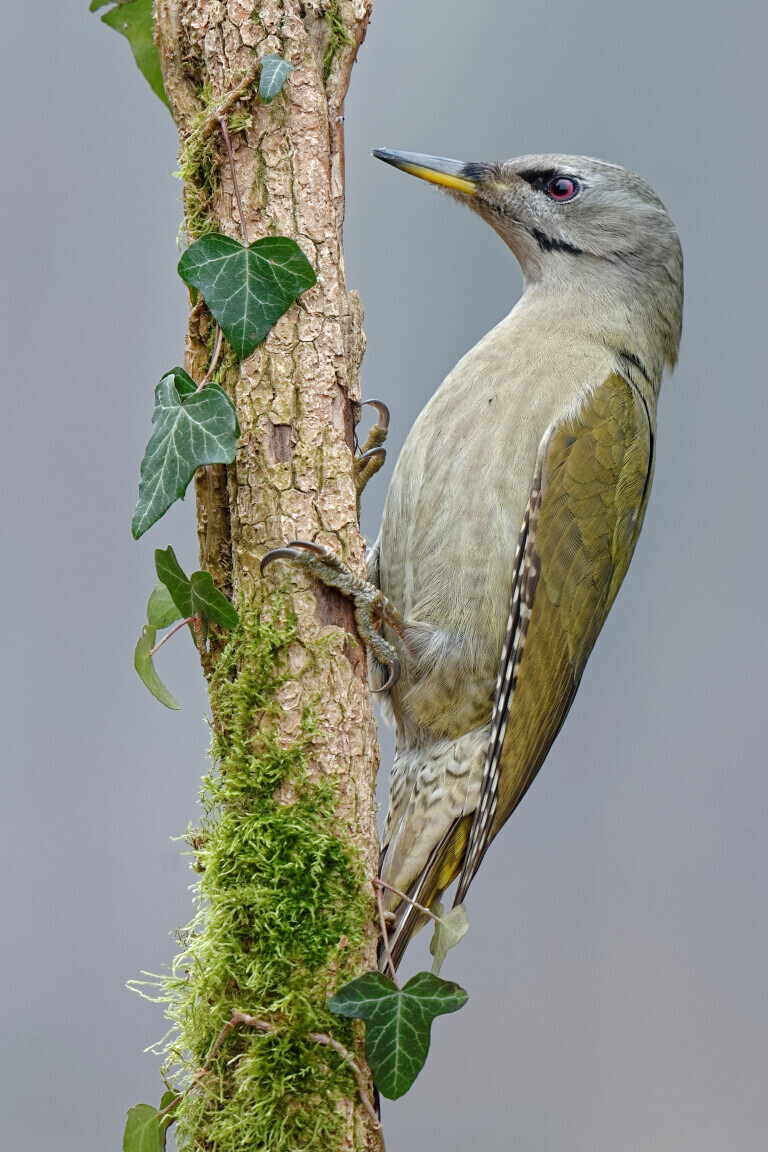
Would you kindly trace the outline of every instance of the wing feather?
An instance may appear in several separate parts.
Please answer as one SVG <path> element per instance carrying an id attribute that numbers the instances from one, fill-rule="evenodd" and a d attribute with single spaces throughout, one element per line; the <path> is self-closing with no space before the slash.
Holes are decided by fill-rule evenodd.
<path id="1" fill-rule="evenodd" d="M 470 830 L 455 902 L 461 903 L 491 841 L 525 794 L 567 715 L 589 655 L 629 565 L 645 512 L 653 465 L 652 423 L 644 400 L 630 383 L 615 373 L 592 394 L 577 418 L 548 430 L 540 446 L 529 504 L 519 540 L 510 601 L 510 613 L 496 686 L 491 727 L 479 799 Z"/>

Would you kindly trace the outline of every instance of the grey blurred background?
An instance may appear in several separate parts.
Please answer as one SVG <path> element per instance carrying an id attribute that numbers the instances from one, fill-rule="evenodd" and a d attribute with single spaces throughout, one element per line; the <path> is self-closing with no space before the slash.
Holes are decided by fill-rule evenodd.
<path id="1" fill-rule="evenodd" d="M 632 167 L 654 185 L 678 225 L 686 258 L 686 311 L 680 367 L 662 391 L 657 478 L 637 555 L 562 735 L 535 785 L 486 860 L 468 903 L 473 929 L 442 971 L 469 989 L 468 1007 L 435 1023 L 431 1059 L 409 1096 L 384 1108 L 389 1152 L 711 1152 L 764 1150 L 768 1128 L 768 830 L 765 481 L 766 385 L 764 363 L 766 233 L 765 10 L 755 2 L 551 0 L 547 5 L 485 0 L 378 0 L 347 104 L 347 277 L 367 306 L 364 391 L 392 405 L 391 461 L 365 494 L 364 527 L 373 538 L 392 461 L 416 413 L 460 355 L 513 306 L 521 285 L 515 261 L 488 227 L 436 191 L 369 158 L 370 147 L 385 146 L 478 160 L 552 150 L 591 154 Z M 175 270 L 179 212 L 174 125 L 134 67 L 127 45 L 80 3 L 15 5 L 1 78 L 5 116 L 2 261 L 5 448 L 2 454 L 4 797 L 0 866 L 3 879 L 1 1145 L 16 1152 L 103 1152 L 120 1147 L 125 1108 L 160 1095 L 156 1059 L 141 1050 L 165 1031 L 161 1009 L 127 993 L 124 980 L 171 960 L 171 930 L 188 919 L 190 872 L 172 840 L 192 818 L 207 745 L 203 685 L 189 644 L 168 645 L 160 669 L 185 711 L 168 713 L 140 686 L 131 655 L 152 581 L 152 550 L 172 542 L 185 566 L 196 562 L 192 501 L 177 506 L 137 545 L 128 530 L 156 379 L 182 356 L 187 304 Z"/>

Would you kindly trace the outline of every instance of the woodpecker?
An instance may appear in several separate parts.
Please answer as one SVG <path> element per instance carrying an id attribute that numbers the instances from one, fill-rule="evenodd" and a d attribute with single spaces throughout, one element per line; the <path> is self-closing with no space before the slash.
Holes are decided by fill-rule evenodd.
<path id="1" fill-rule="evenodd" d="M 422 411 L 406 440 L 389 486 L 380 534 L 369 556 L 368 582 L 359 579 L 328 551 L 311 542 L 295 541 L 263 559 L 289 558 L 352 598 L 385 715 L 396 727 L 396 746 L 380 869 L 381 879 L 410 900 L 386 889 L 391 956 L 397 965 L 411 936 L 427 920 L 415 905 L 430 906 L 459 877 L 454 903 L 461 903 L 490 844 L 530 787 L 570 709 L 590 653 L 627 571 L 642 525 L 653 476 L 657 403 L 663 372 L 675 366 L 681 333 L 683 281 L 681 248 L 676 230 L 661 201 L 642 179 L 618 165 L 576 155 L 530 155 L 501 162 L 472 162 L 380 149 L 373 156 L 440 187 L 484 218 L 512 250 L 523 271 L 524 292 L 512 311 L 459 361 Z"/>

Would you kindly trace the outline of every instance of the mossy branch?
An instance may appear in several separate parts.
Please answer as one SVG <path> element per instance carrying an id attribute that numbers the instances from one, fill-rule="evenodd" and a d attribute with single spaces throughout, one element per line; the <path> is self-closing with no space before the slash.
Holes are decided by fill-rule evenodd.
<path id="1" fill-rule="evenodd" d="M 213 768 L 202 784 L 203 817 L 187 835 L 199 874 L 196 915 L 179 936 L 181 951 L 159 989 L 172 1027 L 163 1047 L 165 1076 L 181 1096 L 175 1108 L 177 1144 L 185 1152 L 378 1150 L 383 1146 L 368 1098 L 372 1087 L 363 1057 L 361 1025 L 331 1015 L 325 1001 L 338 987 L 373 964 L 376 940 L 375 907 L 370 885 L 378 857 L 373 796 L 377 755 L 365 666 L 348 603 L 301 578 L 278 588 L 259 576 L 260 557 L 289 538 L 319 539 L 362 573 L 365 544 L 358 529 L 353 454 L 363 340 L 359 302 L 345 288 L 340 233 L 344 213 L 342 109 L 351 66 L 367 25 L 370 0 L 258 3 L 252 11 L 195 0 L 155 0 L 156 29 L 165 85 L 180 131 L 186 234 L 191 240 L 212 231 L 257 240 L 269 235 L 294 237 L 318 274 L 318 285 L 303 293 L 248 360 L 239 362 L 226 347 L 214 375 L 236 405 L 241 435 L 235 463 L 198 470 L 197 490 L 201 564 L 240 611 L 239 626 L 211 644 L 209 673 Z M 215 324 L 199 302 L 191 310 L 186 366 L 194 380 L 203 377 L 211 357 Z M 255 83 L 261 58 L 275 52 L 295 66 L 271 104 L 260 103 Z M 222 116 L 230 132 L 231 172 L 218 123 Z"/>
<path id="2" fill-rule="evenodd" d="M 281 744 L 276 724 L 281 712 L 276 693 L 291 677 L 285 659 L 298 633 L 288 598 L 282 595 L 242 611 L 210 682 L 214 722 L 212 756 L 218 768 L 203 781 L 203 821 L 187 834 L 199 875 L 196 917 L 178 936 L 184 945 L 168 976 L 159 982 L 156 997 L 166 1003 L 172 1030 L 164 1046 L 163 1076 L 182 1095 L 176 1113 L 179 1147 L 192 1146 L 202 1130 L 214 1148 L 267 1147 L 277 1152 L 306 1148 L 326 1151 L 336 1147 L 344 1127 L 337 1103 L 364 1082 L 364 1074 L 348 1062 L 327 1061 L 316 1035 L 332 1033 L 346 1054 L 355 1041 L 354 1031 L 325 1008 L 326 997 L 358 970 L 365 943 L 364 926 L 371 913 L 364 868 L 349 843 L 349 831 L 340 820 L 333 782 L 314 780 L 307 767 L 318 724 L 310 709 L 302 715 L 299 738 L 287 747 Z M 229 1029 L 225 1023 L 243 1015 L 270 1021 L 263 1037 Z"/>

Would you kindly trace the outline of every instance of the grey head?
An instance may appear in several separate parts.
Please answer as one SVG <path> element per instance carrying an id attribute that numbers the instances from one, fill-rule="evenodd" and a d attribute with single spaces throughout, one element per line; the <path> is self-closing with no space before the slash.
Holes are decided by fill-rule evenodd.
<path id="1" fill-rule="evenodd" d="M 640 177 L 617 165 L 586 157 L 555 154 L 529 155 L 504 161 L 465 162 L 413 153 L 375 150 L 373 156 L 441 187 L 474 210 L 493 227 L 514 253 L 522 268 L 526 289 L 539 287 L 551 292 L 576 292 L 603 304 L 614 303 L 644 318 L 644 327 L 652 327 L 659 350 L 658 376 L 665 361 L 671 368 L 676 360 L 682 325 L 682 252 L 675 228 L 660 199 Z"/>

